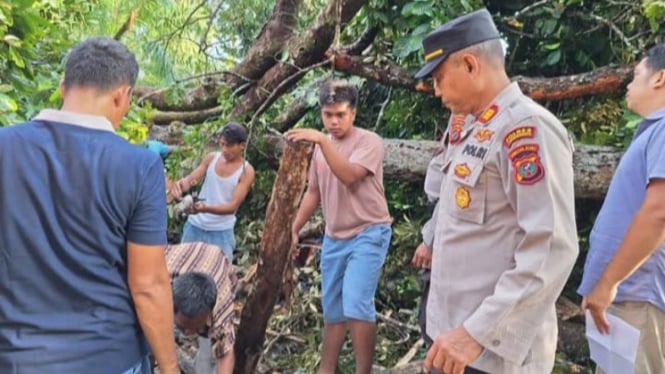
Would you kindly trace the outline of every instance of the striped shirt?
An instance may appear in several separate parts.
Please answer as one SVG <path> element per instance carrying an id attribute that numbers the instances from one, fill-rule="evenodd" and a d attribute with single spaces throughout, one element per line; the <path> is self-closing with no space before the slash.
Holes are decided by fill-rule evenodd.
<path id="1" fill-rule="evenodd" d="M 217 297 L 209 330 L 212 346 L 214 357 L 221 358 L 233 349 L 235 341 L 235 330 L 233 322 L 234 314 L 233 302 L 234 298 L 234 292 L 237 280 L 233 267 L 224 254 L 223 250 L 216 246 L 201 242 L 167 245 L 166 252 L 167 267 L 172 280 L 179 275 L 191 272 L 199 272 L 207 274 L 213 278 L 217 286 Z"/>

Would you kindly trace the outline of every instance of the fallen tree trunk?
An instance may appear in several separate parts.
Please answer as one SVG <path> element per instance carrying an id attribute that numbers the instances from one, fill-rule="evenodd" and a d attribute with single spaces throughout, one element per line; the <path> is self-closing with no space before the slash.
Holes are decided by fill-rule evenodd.
<path id="1" fill-rule="evenodd" d="M 609 146 L 600 146 L 577 144 L 573 160 L 575 175 L 575 198 L 602 198 L 605 194 L 622 153 L 617 148 Z M 438 146 L 438 142 L 434 141 L 401 140 L 385 139 L 384 144 L 386 152 L 384 163 L 384 175 L 386 179 L 406 181 L 418 181 L 424 179 L 428 163 Z"/>
<path id="2" fill-rule="evenodd" d="M 610 146 L 598 146 L 582 144 L 577 144 L 574 155 L 575 189 L 576 198 L 603 199 L 622 153 L 618 148 Z M 428 164 L 438 145 L 437 141 L 413 140 L 384 139 L 385 152 L 384 167 L 384 180 L 420 182 L 424 179 Z M 275 164 L 285 143 L 278 136 L 268 135 L 263 137 L 254 145 L 263 149 L 262 153 L 275 158 L 270 162 Z M 176 146 L 180 144 L 183 135 L 170 133 L 166 128 L 154 127 L 151 131 L 151 138 Z M 210 147 L 216 147 L 215 143 L 211 143 Z"/>
<path id="3" fill-rule="evenodd" d="M 290 256 L 291 242 L 291 224 L 295 217 L 306 182 L 309 163 L 314 147 L 308 143 L 287 146 L 285 149 L 273 188 L 272 194 L 266 213 L 266 221 L 260 246 L 261 250 L 254 286 L 242 310 L 235 346 L 236 363 L 234 373 L 239 374 L 254 374 L 262 353 L 266 329 L 281 287 L 283 274 Z"/>

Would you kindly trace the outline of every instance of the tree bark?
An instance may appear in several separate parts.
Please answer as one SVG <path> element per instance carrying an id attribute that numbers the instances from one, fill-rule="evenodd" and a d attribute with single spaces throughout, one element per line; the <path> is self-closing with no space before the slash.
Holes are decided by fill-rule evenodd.
<path id="1" fill-rule="evenodd" d="M 575 174 L 575 198 L 602 198 L 606 192 L 622 153 L 617 148 L 609 146 L 596 146 L 577 143 L 573 161 Z M 401 140 L 385 139 L 384 143 L 386 155 L 384 162 L 384 175 L 386 179 L 408 181 L 416 181 L 423 180 L 430 160 L 438 146 L 438 142 L 434 141 Z"/>
<path id="2" fill-rule="evenodd" d="M 304 75 L 309 67 L 322 61 L 335 36 L 335 32 L 338 20 L 342 28 L 368 0 L 330 0 L 318 17 L 314 25 L 289 43 L 289 62 L 280 62 L 270 68 L 257 83 L 245 93 L 231 112 L 231 118 L 240 119 L 251 113 L 256 116 L 269 107 L 278 97 L 296 84 Z M 339 20 L 337 12 L 341 4 L 341 9 Z"/>
<path id="3" fill-rule="evenodd" d="M 432 95 L 434 90 L 430 84 L 414 79 L 410 71 L 388 61 L 377 65 L 362 61 L 366 57 L 347 54 L 341 51 L 327 50 L 321 58 L 309 58 L 305 65 L 295 65 L 280 63 L 272 67 L 255 87 L 245 94 L 232 114 L 236 117 L 244 115 L 263 106 L 263 111 L 284 92 L 294 85 L 306 72 L 306 66 L 322 61 L 326 58 L 334 59 L 335 69 L 357 76 L 373 80 L 388 86 L 401 88 Z M 625 88 L 632 76 L 633 65 L 627 65 L 618 67 L 603 67 L 580 74 L 547 78 L 516 76 L 511 79 L 518 83 L 526 95 L 538 101 L 557 101 L 574 99 L 591 96 L 610 94 Z M 198 123 L 219 113 L 219 109 L 209 109 L 217 104 L 217 94 L 209 98 L 210 92 L 216 92 L 210 83 L 199 87 L 188 94 L 189 99 L 173 112 L 157 112 L 153 120 L 155 124 L 165 124 L 175 120 L 191 123 Z M 152 102 L 156 108 L 176 108 L 167 104 L 163 93 L 149 96 L 147 100 Z M 137 87 L 135 95 L 141 96 L 148 92 L 146 88 Z M 270 96 L 270 102 L 264 105 L 264 100 Z M 305 66 L 300 71 L 296 66 Z M 282 84 L 287 78 L 291 81 Z"/>
<path id="4" fill-rule="evenodd" d="M 164 94 L 164 90 L 157 90 L 145 87 L 137 87 L 134 92 L 134 97 L 146 99 L 152 103 L 153 107 L 161 111 L 174 113 L 158 113 L 158 118 L 154 123 L 168 123 L 169 118 L 195 124 L 207 112 L 203 111 L 217 106 L 222 87 L 226 86 L 233 90 L 237 90 L 242 86 L 256 81 L 277 61 L 276 57 L 292 35 L 297 21 L 297 16 L 303 0 L 278 0 L 275 5 L 271 16 L 262 29 L 254 42 L 238 65 L 230 72 L 220 72 L 221 78 L 212 75 L 202 79 L 202 83 L 198 86 L 188 90 L 181 102 L 175 103 L 169 102 Z"/>
<path id="5" fill-rule="evenodd" d="M 270 19 L 266 23 L 260 33 L 256 40 L 249 49 L 242 60 L 233 71 L 239 76 L 228 76 L 226 82 L 231 88 L 235 89 L 246 82 L 241 79 L 240 76 L 248 78 L 252 80 L 257 80 L 271 67 L 275 64 L 278 59 L 278 55 L 291 37 L 297 21 L 297 16 L 303 0 L 278 0 L 275 5 Z"/>
<path id="6" fill-rule="evenodd" d="M 567 76 L 544 78 L 516 76 L 511 79 L 518 83 L 525 94 L 538 101 L 559 101 L 612 93 L 626 86 L 632 77 L 633 64 L 617 67 L 606 66 L 588 72 Z M 429 84 L 417 80 L 413 77 L 414 73 L 389 61 L 383 61 L 378 64 L 365 62 L 366 57 L 350 55 L 342 52 L 329 50 L 326 55 L 334 59 L 335 68 L 350 74 L 377 81 L 387 86 L 398 87 L 434 95 L 433 87 Z"/>
<path id="7" fill-rule="evenodd" d="M 291 223 L 294 219 L 307 179 L 307 170 L 314 147 L 310 144 L 287 145 L 283 154 L 266 214 L 266 221 L 260 246 L 261 250 L 255 283 L 242 311 L 235 345 L 236 363 L 234 374 L 254 374 L 261 355 L 267 326 L 282 283 L 282 278 L 287 262 L 290 257 L 291 241 Z"/>

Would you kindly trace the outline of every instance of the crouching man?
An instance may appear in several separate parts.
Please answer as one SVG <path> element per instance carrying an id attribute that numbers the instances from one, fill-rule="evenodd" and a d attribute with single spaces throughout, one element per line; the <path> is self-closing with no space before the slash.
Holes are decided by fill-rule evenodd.
<path id="1" fill-rule="evenodd" d="M 196 374 L 231 374 L 234 368 L 235 358 L 233 349 L 235 341 L 235 331 L 233 323 L 234 312 L 233 308 L 234 292 L 237 281 L 232 265 L 219 247 L 201 242 L 195 242 L 167 246 L 166 251 L 167 267 L 173 281 L 173 288 L 175 325 L 184 335 L 198 335 L 199 348 L 195 360 Z"/>

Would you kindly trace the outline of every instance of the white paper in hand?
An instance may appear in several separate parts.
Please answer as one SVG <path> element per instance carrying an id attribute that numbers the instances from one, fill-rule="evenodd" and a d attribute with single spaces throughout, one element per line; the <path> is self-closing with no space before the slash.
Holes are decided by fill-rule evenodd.
<path id="1" fill-rule="evenodd" d="M 589 345 L 591 359 L 607 374 L 619 374 L 634 373 L 634 367 L 640 335 L 640 331 L 621 319 L 608 313 L 607 316 L 610 327 L 610 334 L 606 335 L 600 334 L 588 310 L 586 312 L 586 335 Z"/>

